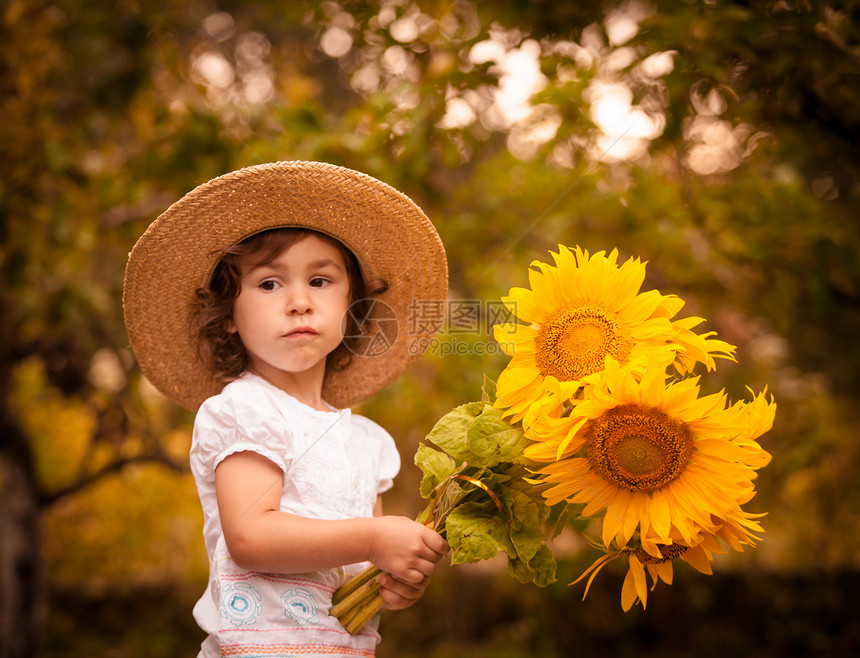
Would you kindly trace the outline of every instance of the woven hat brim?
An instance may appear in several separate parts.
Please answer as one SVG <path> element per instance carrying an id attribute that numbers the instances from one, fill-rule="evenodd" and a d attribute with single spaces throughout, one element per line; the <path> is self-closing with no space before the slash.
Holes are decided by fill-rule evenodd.
<path id="1" fill-rule="evenodd" d="M 381 309 L 393 310 L 398 326 L 394 342 L 370 354 L 354 354 L 344 370 L 327 373 L 323 387 L 323 398 L 337 407 L 352 406 L 390 383 L 421 355 L 438 327 L 422 315 L 423 309 L 441 308 L 447 294 L 447 261 L 442 243 L 430 220 L 411 199 L 386 184 L 359 172 L 325 163 L 294 161 L 251 166 L 219 177 L 197 187 L 167 209 L 149 227 L 132 250 L 126 270 L 123 299 L 125 323 L 132 349 L 144 375 L 157 389 L 182 406 L 195 412 L 204 400 L 220 391 L 224 383 L 215 378 L 200 358 L 191 330 L 191 314 L 195 291 L 205 286 L 223 250 L 251 235 L 276 227 L 302 227 L 316 230 L 338 239 L 356 255 L 366 280 L 383 279 L 389 287 L 377 297 Z"/>

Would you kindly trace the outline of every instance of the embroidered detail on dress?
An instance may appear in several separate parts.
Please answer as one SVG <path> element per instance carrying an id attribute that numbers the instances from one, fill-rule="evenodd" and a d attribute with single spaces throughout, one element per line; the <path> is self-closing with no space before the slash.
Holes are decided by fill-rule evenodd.
<path id="1" fill-rule="evenodd" d="M 371 657 L 375 655 L 375 649 L 362 649 L 318 644 L 314 645 L 282 644 L 278 645 L 245 644 L 221 646 L 221 657 L 230 656 L 248 658 L 258 658 L 262 656 L 274 658 L 288 658 L 298 656 L 354 656 Z"/>
<path id="2" fill-rule="evenodd" d="M 236 626 L 248 626 L 254 624 L 262 613 L 261 595 L 254 587 L 246 583 L 229 584 L 222 590 L 221 610 L 219 614 Z"/>
<path id="3" fill-rule="evenodd" d="M 219 579 L 223 582 L 237 582 L 251 580 L 263 580 L 270 583 L 288 585 L 299 585 L 318 590 L 325 593 L 332 594 L 342 583 L 350 577 L 356 574 L 344 572 L 342 568 L 335 568 L 330 571 L 339 571 L 341 574 L 332 585 L 309 578 L 287 576 L 283 575 L 260 572 L 240 571 L 236 573 L 222 573 Z M 231 558 L 227 557 L 221 559 L 233 562 Z"/>
<path id="4" fill-rule="evenodd" d="M 285 616 L 292 619 L 300 626 L 319 622 L 317 611 L 317 603 L 312 593 L 308 590 L 304 588 L 295 588 L 286 591 L 281 595 L 281 600 L 285 607 L 284 612 Z"/>

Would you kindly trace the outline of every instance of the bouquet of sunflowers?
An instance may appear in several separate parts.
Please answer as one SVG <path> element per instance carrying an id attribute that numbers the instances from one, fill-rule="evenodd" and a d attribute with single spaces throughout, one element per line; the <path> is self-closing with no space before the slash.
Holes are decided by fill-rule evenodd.
<path id="1" fill-rule="evenodd" d="M 520 322 L 496 325 L 493 335 L 511 359 L 495 383 L 485 378 L 483 400 L 458 407 L 439 421 L 418 451 L 415 460 L 424 473 L 420 492 L 430 503 L 418 518 L 444 535 L 452 547 L 452 564 L 490 558 L 502 549 L 508 556 L 509 572 L 521 581 L 545 585 L 555 580 L 555 560 L 545 538 L 554 536 L 571 516 L 596 517 L 601 537 L 591 542 L 604 553 L 575 582 L 588 578 L 583 599 L 600 569 L 615 558 L 626 560 L 628 567 L 621 594 L 622 609 L 647 603 L 648 581 L 672 583 L 673 561 L 682 560 L 703 573 L 710 573 L 713 554 L 754 546 L 762 529 L 755 515 L 741 509 L 755 494 L 756 471 L 771 460 L 756 440 L 773 425 L 776 406 L 765 390 L 749 400 L 730 403 L 724 393 L 701 395 L 696 365 L 714 371 L 717 358 L 734 359 L 735 347 L 707 333 L 695 333 L 703 318 L 675 318 L 685 304 L 680 298 L 653 290 L 641 292 L 646 265 L 633 257 L 619 266 L 617 251 L 594 253 L 560 246 L 552 264 L 535 261 L 529 271 L 530 289 L 514 287 L 503 301 Z M 336 592 L 332 614 L 354 633 L 382 606 L 372 568 Z"/>

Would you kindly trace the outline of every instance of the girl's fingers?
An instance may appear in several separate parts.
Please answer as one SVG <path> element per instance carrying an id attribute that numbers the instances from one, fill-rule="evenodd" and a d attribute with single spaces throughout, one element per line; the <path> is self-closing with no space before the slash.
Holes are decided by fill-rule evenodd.
<path id="1" fill-rule="evenodd" d="M 431 531 L 425 540 L 425 545 L 432 551 L 433 555 L 428 557 L 435 562 L 445 555 L 450 551 L 450 546 L 447 541 L 435 531 Z"/>
<path id="2" fill-rule="evenodd" d="M 384 590 L 384 589 L 379 591 L 385 603 L 386 609 L 393 610 L 397 610 L 409 607 L 415 603 L 415 600 L 406 598 L 390 590 Z"/>
<path id="3" fill-rule="evenodd" d="M 430 578 L 425 578 L 420 585 L 415 585 L 401 581 L 389 576 L 380 578 L 381 594 L 388 605 L 392 607 L 405 607 L 412 604 L 422 596 L 428 582 Z"/>
<path id="4" fill-rule="evenodd" d="M 427 579 L 434 573 L 436 565 L 436 561 L 424 558 L 418 558 L 405 565 L 403 570 L 393 574 L 395 578 L 405 583 L 414 584 L 421 583 L 423 579 Z"/>
<path id="5" fill-rule="evenodd" d="M 397 578 L 403 583 L 414 586 L 419 586 L 429 580 L 429 579 L 433 572 L 433 567 L 429 568 L 423 564 L 418 567 L 411 569 L 407 571 L 404 578 Z"/>
<path id="6" fill-rule="evenodd" d="M 391 589 L 408 596 L 410 592 L 420 593 L 426 588 L 430 580 L 430 576 L 422 576 L 420 580 L 412 581 L 406 581 L 398 579 L 388 574 L 387 574 L 380 579 L 380 585 L 384 588 Z"/>
<path id="7" fill-rule="evenodd" d="M 437 560 L 446 555 L 450 552 L 451 548 L 446 539 L 445 539 L 440 535 L 436 534 L 430 547 L 436 555 L 435 560 Z"/>

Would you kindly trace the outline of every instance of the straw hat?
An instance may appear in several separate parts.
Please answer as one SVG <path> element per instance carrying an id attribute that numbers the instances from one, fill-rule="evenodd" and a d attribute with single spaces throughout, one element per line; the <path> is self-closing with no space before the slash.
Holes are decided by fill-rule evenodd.
<path id="1" fill-rule="evenodd" d="M 267 229 L 292 226 L 313 229 L 337 238 L 356 255 L 366 280 L 383 279 L 389 287 L 372 302 L 366 348 L 354 354 L 345 370 L 326 373 L 322 397 L 339 408 L 353 405 L 390 383 L 421 355 L 438 327 L 447 290 L 447 264 L 444 248 L 432 224 L 418 206 L 406 196 L 368 175 L 325 163 L 293 161 L 251 166 L 219 177 L 197 187 L 167 209 L 150 226 L 132 250 L 126 270 L 123 301 L 126 326 L 133 351 L 144 375 L 165 395 L 192 411 L 224 386 L 202 362 L 189 326 L 195 291 L 205 286 L 223 250 L 247 237 Z"/>

